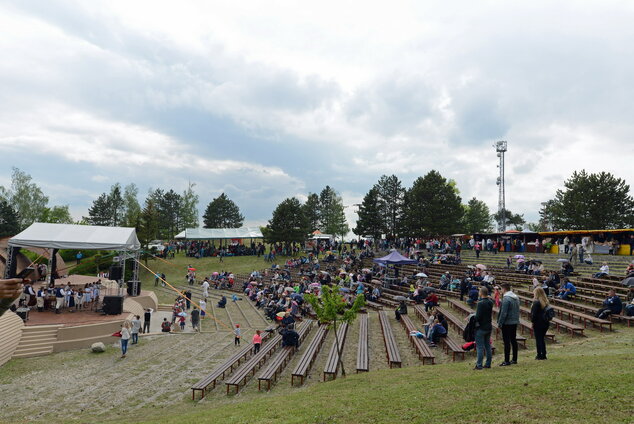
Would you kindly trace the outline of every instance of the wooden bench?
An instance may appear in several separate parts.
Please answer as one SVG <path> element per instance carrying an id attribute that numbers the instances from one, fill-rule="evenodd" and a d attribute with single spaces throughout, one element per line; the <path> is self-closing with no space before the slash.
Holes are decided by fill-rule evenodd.
<path id="1" fill-rule="evenodd" d="M 215 369 L 210 374 L 199 381 L 192 386 L 192 400 L 195 400 L 195 393 L 200 391 L 201 395 L 200 399 L 205 397 L 207 389 L 210 385 L 213 385 L 212 390 L 216 387 L 216 384 L 219 379 L 224 379 L 226 374 L 233 372 L 234 367 L 239 366 L 242 360 L 247 358 L 252 354 L 253 350 L 252 346 L 249 345 L 242 348 L 236 353 L 221 365 Z M 262 335 L 262 340 L 265 341 L 270 336 L 271 332 L 269 331 L 265 331 Z M 269 327 L 267 330 L 273 330 L 273 327 Z"/>
<path id="2" fill-rule="evenodd" d="M 370 301 L 366 301 L 365 303 L 367 306 L 377 310 L 379 310 L 383 309 L 383 305 L 382 305 L 379 303 L 374 302 Z"/>
<path id="3" fill-rule="evenodd" d="M 400 320 L 404 327 L 407 333 L 408 338 L 410 342 L 415 349 L 420 359 L 424 365 L 428 361 L 434 364 L 435 360 L 435 356 L 428 345 L 421 339 L 414 336 L 410 336 L 410 333 L 417 330 L 410 318 L 406 315 L 402 315 Z"/>
<path id="4" fill-rule="evenodd" d="M 225 383 L 227 388 L 227 393 L 228 395 L 231 387 L 235 387 L 235 393 L 238 393 L 241 385 L 245 385 L 247 380 L 250 376 L 254 375 L 257 370 L 274 352 L 280 344 L 282 336 L 278 334 L 269 341 L 262 344 L 260 351 L 239 368 L 236 371 Z"/>
<path id="5" fill-rule="evenodd" d="M 357 354 L 357 360 L 356 369 L 357 373 L 361 371 L 365 372 L 369 371 L 368 338 L 368 314 L 358 314 L 359 322 L 359 334 Z"/>
<path id="6" fill-rule="evenodd" d="M 450 350 L 452 354 L 452 360 L 455 361 L 456 355 L 460 355 L 462 359 L 464 359 L 466 351 L 463 349 L 461 344 L 452 338 L 448 335 L 445 337 L 441 337 L 441 341 L 443 342 L 444 350 L 448 355 Z M 417 316 L 422 320 L 426 322 L 429 318 L 428 314 L 421 305 L 414 306 L 414 310 Z"/>
<path id="7" fill-rule="evenodd" d="M 335 339 L 330 350 L 329 355 L 324 368 L 323 373 L 323 380 L 326 381 L 327 376 L 332 376 L 333 379 L 335 379 L 338 371 L 339 363 L 339 353 L 337 350 L 337 339 Z M 339 347 L 343 349 L 347 332 L 348 324 L 342 322 L 337 330 L 336 335 L 339 340 Z"/>
<path id="8" fill-rule="evenodd" d="M 262 390 L 262 383 L 264 380 L 267 384 L 267 391 L 270 390 L 271 382 L 277 380 L 278 375 L 279 375 L 295 352 L 297 348 L 293 347 L 285 347 L 275 355 L 269 364 L 259 376 L 258 379 L 258 390 Z M 298 332 L 300 345 L 312 328 L 313 320 L 305 320 Z"/>
<path id="9" fill-rule="evenodd" d="M 593 316 L 589 315 L 576 311 L 571 310 L 560 306 L 555 305 L 551 305 L 560 316 L 560 320 L 558 324 L 563 326 L 563 316 L 567 315 L 570 321 L 570 324 L 573 325 L 575 318 L 584 323 L 584 327 L 582 328 L 587 328 L 587 323 L 589 322 L 600 327 L 600 331 L 603 332 L 603 326 L 606 325 L 608 326 L 610 331 L 612 331 L 612 322 L 607 320 L 600 319 Z M 528 306 L 532 304 L 532 299 L 524 296 L 519 296 L 521 300 L 525 302 Z"/>
<path id="10" fill-rule="evenodd" d="M 379 311 L 378 314 L 381 327 L 383 335 L 384 342 L 386 350 L 386 355 L 388 363 L 390 367 L 397 366 L 400 368 L 402 364 L 400 353 L 398 346 L 394 337 L 393 332 L 385 311 Z"/>
<path id="11" fill-rule="evenodd" d="M 316 357 L 320 350 L 322 344 L 328 331 L 328 325 L 321 325 L 318 329 L 317 333 L 311 341 L 306 350 L 300 359 L 291 376 L 291 385 L 293 385 L 296 377 L 300 378 L 301 384 L 303 384 L 305 378 Z"/>

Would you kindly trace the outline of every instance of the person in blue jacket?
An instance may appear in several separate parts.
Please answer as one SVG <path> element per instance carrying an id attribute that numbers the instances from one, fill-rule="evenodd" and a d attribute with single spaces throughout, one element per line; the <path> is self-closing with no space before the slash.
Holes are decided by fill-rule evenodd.
<path id="1" fill-rule="evenodd" d="M 565 282 L 560 289 L 560 293 L 559 293 L 558 297 L 564 300 L 569 300 L 572 296 L 576 295 L 576 287 L 571 283 L 569 279 L 566 278 Z"/>
<path id="2" fill-rule="evenodd" d="M 614 289 L 610 289 L 608 293 L 608 297 L 603 301 L 603 307 L 598 310 L 596 314 L 596 318 L 604 319 L 608 318 L 612 314 L 617 315 L 621 313 L 623 306 L 622 302 L 619 296 L 617 296 Z"/>

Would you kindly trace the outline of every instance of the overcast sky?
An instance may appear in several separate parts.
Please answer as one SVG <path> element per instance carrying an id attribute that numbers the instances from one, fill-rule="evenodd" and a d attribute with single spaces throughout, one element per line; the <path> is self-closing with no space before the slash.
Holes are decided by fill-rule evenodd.
<path id="1" fill-rule="evenodd" d="M 149 187 L 185 189 L 189 180 L 197 184 L 201 213 L 208 202 L 223 191 L 241 207 L 248 225 L 265 224 L 277 204 L 285 198 L 320 191 L 327 183 L 341 193 L 347 206 L 357 203 L 382 174 L 397 174 L 407 186 L 433 168 L 456 180 L 464 202 L 475 195 L 497 210 L 497 161 L 493 142 L 507 139 L 507 208 L 536 222 L 541 201 L 549 200 L 573 170 L 610 171 L 634 185 L 634 3 L 623 1 L 440 2 L 432 1 L 347 2 L 247 1 L 17 1 L 0 1 L 0 185 L 9 183 L 12 165 L 31 174 L 54 204 L 69 204 L 76 219 L 86 214 L 91 202 L 115 182 L 138 184 L 143 198 Z M 349 221 L 355 221 L 354 207 L 348 207 Z"/>

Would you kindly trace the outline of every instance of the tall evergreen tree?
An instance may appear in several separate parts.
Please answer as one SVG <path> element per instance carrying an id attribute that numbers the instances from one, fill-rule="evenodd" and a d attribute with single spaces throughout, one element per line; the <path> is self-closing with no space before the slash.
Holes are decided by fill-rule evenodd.
<path id="1" fill-rule="evenodd" d="M 0 186 L 0 197 L 8 202 L 16 211 L 18 218 L 18 223 L 21 230 L 42 218 L 49 201 L 48 197 L 44 195 L 40 187 L 32 181 L 32 177 L 28 174 L 14 167 L 12 171 L 11 187 L 7 188 Z"/>
<path id="2" fill-rule="evenodd" d="M 374 240 L 379 240 L 381 237 L 383 225 L 381 202 L 379 198 L 379 191 L 376 185 L 365 195 L 360 208 L 359 206 L 357 225 L 353 232 L 360 236 L 372 236 Z"/>
<path id="3" fill-rule="evenodd" d="M 239 207 L 223 192 L 221 195 L 214 199 L 209 203 L 203 216 L 204 228 L 238 228 L 242 226 L 245 217 L 240 212 Z"/>
<path id="4" fill-rule="evenodd" d="M 349 232 L 349 227 L 346 220 L 342 198 L 337 193 L 334 189 L 329 186 L 326 186 L 319 195 L 320 207 L 320 228 L 324 233 L 333 235 L 334 236 L 344 236 Z"/>
<path id="5" fill-rule="evenodd" d="M 121 224 L 122 226 L 139 228 L 137 226 L 139 222 L 141 211 L 141 207 L 138 200 L 138 187 L 133 183 L 127 184 L 124 189 L 123 200 L 123 207 L 124 211 Z"/>
<path id="6" fill-rule="evenodd" d="M 565 181 L 563 190 L 557 190 L 553 203 L 550 204 L 553 223 L 553 227 L 568 230 L 593 229 L 608 229 L 631 228 L 634 224 L 634 200 L 631 195 L 629 185 L 623 180 L 607 172 L 589 173 L 583 170 L 579 172 L 575 171 L 569 179 Z"/>
<path id="7" fill-rule="evenodd" d="M 139 227 L 138 234 L 141 245 L 145 248 L 153 241 L 159 239 L 159 213 L 155 198 L 150 195 L 146 200 L 142 211 L 139 217 Z"/>
<path id="8" fill-rule="evenodd" d="M 408 190 L 405 197 L 406 211 L 406 220 L 409 236 L 422 236 L 449 235 L 460 230 L 462 217 L 464 212 L 461 201 L 454 188 L 438 171 L 432 170 L 423 177 L 419 177 L 413 184 L 412 188 Z"/>
<path id="9" fill-rule="evenodd" d="M 490 231 L 492 226 L 492 218 L 488 206 L 483 201 L 477 200 L 475 197 L 471 199 L 465 207 L 465 212 L 463 218 L 463 232 L 469 234 L 480 233 Z"/>
<path id="10" fill-rule="evenodd" d="M 112 226 L 112 214 L 109 202 L 109 197 L 106 193 L 102 193 L 97 199 L 93 201 L 92 205 L 88 211 L 88 217 L 84 218 L 87 223 L 92 225 L 105 226 Z"/>
<path id="11" fill-rule="evenodd" d="M 159 204 L 159 226 L 161 238 L 166 239 L 173 239 L 175 235 L 179 233 L 183 228 L 180 214 L 182 209 L 182 197 L 172 189 L 164 193 Z"/>
<path id="12" fill-rule="evenodd" d="M 309 223 L 310 231 L 311 233 L 315 231 L 320 229 L 320 202 L 319 195 L 315 193 L 309 193 L 307 200 L 303 206 L 304 213 Z"/>
<path id="13" fill-rule="evenodd" d="M 383 174 L 375 186 L 378 192 L 379 205 L 381 209 L 381 217 L 383 222 L 381 232 L 391 239 L 401 235 L 402 230 L 401 226 L 404 218 L 404 200 L 406 191 L 401 182 L 396 175 L 387 176 Z"/>
<path id="14" fill-rule="evenodd" d="M 266 241 L 273 243 L 281 242 L 286 243 L 291 243 L 295 242 L 300 243 L 304 242 L 307 238 L 310 232 L 309 222 L 304 213 L 304 210 L 299 200 L 295 198 L 287 198 L 278 205 L 274 211 L 272 217 L 269 221 L 263 232 Z"/>
<path id="15" fill-rule="evenodd" d="M 120 226 L 124 220 L 125 206 L 120 184 L 116 182 L 111 188 L 110 192 L 108 196 L 108 201 L 110 210 L 111 220 L 111 226 Z"/>
<path id="16" fill-rule="evenodd" d="M 187 189 L 182 193 L 181 214 L 181 226 L 184 228 L 197 228 L 199 223 L 198 214 L 198 207 L 199 197 L 193 190 L 196 184 L 189 182 Z"/>
<path id="17" fill-rule="evenodd" d="M 20 230 L 19 219 L 18 215 L 16 211 L 13 207 L 6 199 L 0 198 L 0 237 L 15 236 Z"/>

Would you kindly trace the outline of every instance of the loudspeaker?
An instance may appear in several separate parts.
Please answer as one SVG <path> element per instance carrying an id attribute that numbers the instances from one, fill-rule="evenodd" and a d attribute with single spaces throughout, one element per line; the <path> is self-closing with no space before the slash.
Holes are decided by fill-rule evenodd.
<path id="1" fill-rule="evenodd" d="M 104 296 L 103 303 L 103 312 L 108 315 L 117 315 L 122 314 L 123 310 L 123 303 L 124 299 L 123 296 Z"/>
<path id="2" fill-rule="evenodd" d="M 112 265 L 109 270 L 109 276 L 110 280 L 114 280 L 117 281 L 121 279 L 122 279 L 123 275 L 122 274 L 123 270 L 121 266 L 116 265 Z"/>
<path id="3" fill-rule="evenodd" d="M 128 281 L 127 284 L 127 292 L 129 296 L 137 296 L 140 294 L 141 288 L 141 282 L 139 281 Z"/>

